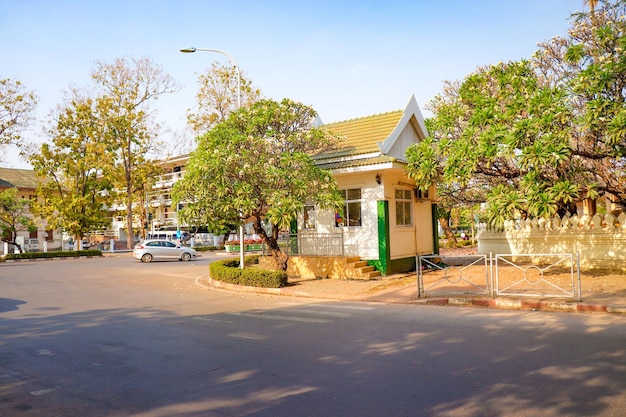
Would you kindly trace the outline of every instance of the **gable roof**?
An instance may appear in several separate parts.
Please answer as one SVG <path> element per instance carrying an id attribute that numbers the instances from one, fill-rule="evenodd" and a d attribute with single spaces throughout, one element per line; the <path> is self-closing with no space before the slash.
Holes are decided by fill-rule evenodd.
<path id="1" fill-rule="evenodd" d="M 5 168 L 0 168 L 0 189 L 12 188 L 15 187 L 19 189 L 27 189 L 34 190 L 39 186 L 40 181 L 33 170 Z"/>
<path id="2" fill-rule="evenodd" d="M 376 142 L 382 142 L 390 135 L 398 124 L 402 115 L 402 110 L 391 112 L 323 125 L 323 128 L 334 134 L 345 138 L 345 142 L 342 147 L 324 154 L 324 158 L 330 158 L 342 156 L 355 155 L 374 152 L 378 152 L 379 148 Z"/>
<path id="3" fill-rule="evenodd" d="M 404 162 L 404 153 L 409 145 L 423 139 L 428 135 L 421 112 L 413 95 L 410 99 L 405 109 L 339 122 L 327 124 L 321 127 L 345 139 L 339 147 L 314 157 L 317 165 L 326 169 L 356 168 L 385 163 Z"/>

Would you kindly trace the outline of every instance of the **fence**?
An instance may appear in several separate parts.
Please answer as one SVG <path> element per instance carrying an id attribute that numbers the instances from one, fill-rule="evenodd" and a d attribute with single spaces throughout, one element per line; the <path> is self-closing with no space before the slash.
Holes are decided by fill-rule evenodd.
<path id="1" fill-rule="evenodd" d="M 490 254 L 488 259 L 486 255 L 450 256 L 417 256 L 417 275 L 418 297 L 430 294 L 458 294 L 499 296 L 534 297 L 555 297 L 582 300 L 579 260 L 578 254 L 512 254 Z"/>
<path id="2" fill-rule="evenodd" d="M 344 248 L 344 237 L 342 233 L 308 233 L 304 234 L 287 234 L 279 236 L 278 243 L 283 251 L 290 255 L 311 256 L 346 256 L 346 251 Z M 263 252 L 267 251 L 267 245 L 263 244 Z"/>

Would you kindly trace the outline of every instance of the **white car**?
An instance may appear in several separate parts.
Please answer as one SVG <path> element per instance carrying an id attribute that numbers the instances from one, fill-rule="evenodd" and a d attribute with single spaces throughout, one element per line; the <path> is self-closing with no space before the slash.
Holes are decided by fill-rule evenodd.
<path id="1" fill-rule="evenodd" d="M 196 258 L 196 252 L 193 248 L 186 247 L 168 240 L 162 239 L 149 239 L 141 242 L 135 245 L 133 253 L 135 258 L 144 262 L 150 262 L 154 259 L 162 258 L 163 259 L 177 259 L 183 261 L 188 261 Z"/>

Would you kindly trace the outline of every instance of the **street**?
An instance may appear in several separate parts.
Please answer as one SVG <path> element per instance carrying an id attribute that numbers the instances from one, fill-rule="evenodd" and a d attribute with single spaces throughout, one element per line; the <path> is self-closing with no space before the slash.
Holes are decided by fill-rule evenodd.
<path id="1" fill-rule="evenodd" d="M 195 279 L 208 272 L 208 263 L 219 257 L 205 254 L 196 261 L 139 263 L 129 253 L 116 257 L 0 264 L 0 416 L 186 416 L 445 416 L 621 416 L 626 408 L 626 318 L 622 315 L 535 312 L 318 300 L 231 292 L 197 286 Z"/>

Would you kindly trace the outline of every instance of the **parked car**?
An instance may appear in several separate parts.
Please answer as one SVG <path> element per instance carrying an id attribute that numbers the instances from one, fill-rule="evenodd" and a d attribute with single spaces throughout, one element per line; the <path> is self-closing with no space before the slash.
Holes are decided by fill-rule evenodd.
<path id="1" fill-rule="evenodd" d="M 135 258 L 144 262 L 150 262 L 154 259 L 162 258 L 165 259 L 176 259 L 184 261 L 188 261 L 196 258 L 196 252 L 193 248 L 186 247 L 171 241 L 164 239 L 148 239 L 150 240 L 145 240 L 135 245 L 133 253 Z"/>

